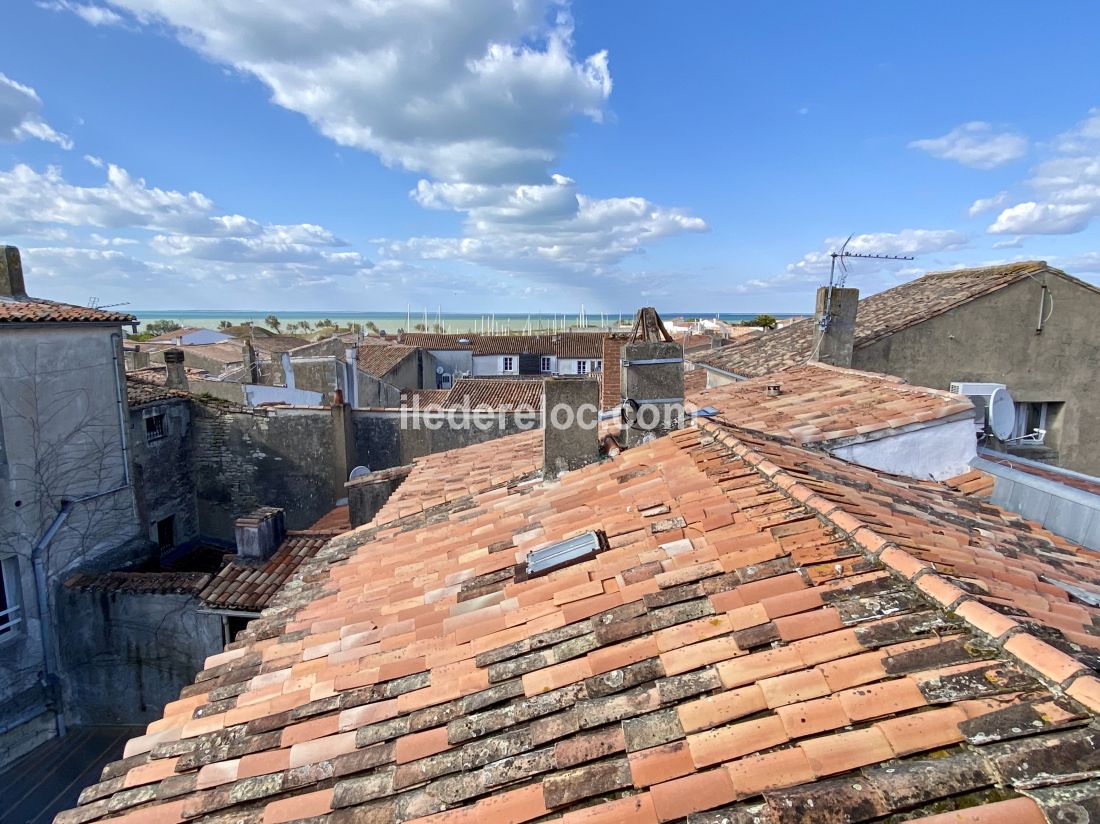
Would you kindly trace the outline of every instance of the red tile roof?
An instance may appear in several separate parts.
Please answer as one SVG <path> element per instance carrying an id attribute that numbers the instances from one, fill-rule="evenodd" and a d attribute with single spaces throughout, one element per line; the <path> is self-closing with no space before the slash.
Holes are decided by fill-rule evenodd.
<path id="1" fill-rule="evenodd" d="M 35 298 L 0 296 L 0 323 L 93 323 L 130 324 L 137 321 L 131 314 L 107 311 L 102 309 L 78 306 Z"/>
<path id="2" fill-rule="evenodd" d="M 165 387 L 165 368 L 150 367 L 145 369 L 135 370 L 126 374 L 126 387 L 128 404 L 131 409 L 146 405 L 181 399 L 188 399 L 190 394 L 181 390 Z M 207 374 L 199 370 L 188 370 L 196 374 L 195 376 Z"/>
<path id="3" fill-rule="evenodd" d="M 987 449 L 983 449 L 978 453 L 981 458 L 1042 479 L 1074 488 L 1093 495 L 1100 496 L 1100 478 L 1084 475 L 1052 466 L 1041 465 L 1034 461 L 1022 460 L 1015 456 Z"/>
<path id="4" fill-rule="evenodd" d="M 511 335 L 481 335 L 474 339 L 473 356 L 498 355 L 514 355 L 525 354 L 552 355 L 555 351 L 555 345 L 552 338 L 545 336 Z"/>
<path id="5" fill-rule="evenodd" d="M 798 444 L 833 444 L 858 440 L 870 440 L 917 427 L 974 417 L 973 403 L 966 397 L 939 390 L 911 385 L 893 376 L 837 367 L 817 362 L 791 368 L 762 377 L 689 392 L 689 403 L 696 407 L 713 406 L 719 410 L 721 418 L 743 428 L 783 437 Z M 780 395 L 768 395 L 768 385 L 779 384 Z M 701 373 L 705 380 L 706 370 L 698 368 L 685 375 Z"/>
<path id="6" fill-rule="evenodd" d="M 455 383 L 442 405 L 446 408 L 487 408 L 495 410 L 507 410 L 521 407 L 531 410 L 541 410 L 544 387 L 542 379 L 488 378 L 463 378 Z"/>
<path id="7" fill-rule="evenodd" d="M 366 374 L 381 378 L 385 376 L 417 351 L 415 347 L 398 344 L 389 344 L 387 345 L 371 345 L 359 347 L 357 351 L 358 368 Z"/>
<path id="8" fill-rule="evenodd" d="M 138 572 L 110 571 L 97 573 L 75 573 L 65 580 L 64 586 L 71 590 L 139 594 L 198 594 L 212 577 L 208 573 L 196 572 Z"/>
<path id="9" fill-rule="evenodd" d="M 1030 276 L 1048 273 L 1071 280 L 1089 289 L 1096 288 L 1040 261 L 1025 261 L 999 266 L 934 272 L 912 281 L 860 300 L 856 318 L 855 345 L 857 349 Z M 694 361 L 743 377 L 756 377 L 808 361 L 811 356 L 814 319 L 806 318 L 752 340 L 736 342 L 713 352 L 695 356 Z"/>
<path id="10" fill-rule="evenodd" d="M 403 344 L 430 350 L 471 350 L 473 346 L 473 341 L 477 336 L 471 333 L 461 334 L 426 333 L 414 333 L 404 332 L 399 337 L 399 341 Z"/>
<path id="11" fill-rule="evenodd" d="M 492 488 L 422 517 L 375 523 L 335 539 L 300 570 L 266 610 L 171 705 L 59 822 L 225 820 L 272 823 L 304 818 L 327 821 L 521 822 L 561 815 L 566 824 L 602 821 L 860 821 L 896 815 L 914 819 L 958 810 L 970 820 L 1037 821 L 1096 806 L 1100 791 L 1089 778 L 1098 743 L 1089 723 L 1100 710 L 1100 682 L 1090 670 L 1097 634 L 1091 610 L 1047 578 L 1096 585 L 1098 556 L 940 484 L 902 482 L 816 453 L 708 423 L 629 450 L 548 483 L 531 480 Z M 517 575 L 532 550 L 589 530 L 605 533 L 605 551 L 540 577 Z"/>

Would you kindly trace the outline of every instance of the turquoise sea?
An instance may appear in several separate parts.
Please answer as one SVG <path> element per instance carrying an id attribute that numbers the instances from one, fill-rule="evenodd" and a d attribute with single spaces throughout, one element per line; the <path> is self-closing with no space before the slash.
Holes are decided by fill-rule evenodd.
<path id="1" fill-rule="evenodd" d="M 169 318 L 184 327 L 218 328 L 220 322 L 227 321 L 233 326 L 251 322 L 265 327 L 269 314 L 279 318 L 281 330 L 285 332 L 290 325 L 308 322 L 312 328 L 321 320 L 330 320 L 343 327 L 353 323 L 366 324 L 371 321 L 381 330 L 392 333 L 400 329 L 415 329 L 418 323 L 431 330 L 438 324 L 450 332 L 485 331 L 494 329 L 501 332 L 511 331 L 579 328 L 582 324 L 577 314 L 561 314 L 493 313 L 481 315 L 467 313 L 381 312 L 275 312 L 260 310 L 238 311 L 198 310 L 129 310 L 143 323 Z M 634 315 L 633 311 L 621 313 L 587 313 L 587 327 L 600 328 L 631 323 Z M 680 312 L 661 312 L 666 321 L 677 317 L 692 318 L 718 318 L 733 323 L 752 318 L 755 314 Z M 789 313 L 773 313 L 776 318 L 792 317 Z"/>

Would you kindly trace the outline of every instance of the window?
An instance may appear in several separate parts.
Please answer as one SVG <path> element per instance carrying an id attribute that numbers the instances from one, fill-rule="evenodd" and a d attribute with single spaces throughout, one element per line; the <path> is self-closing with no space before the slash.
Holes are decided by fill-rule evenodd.
<path id="1" fill-rule="evenodd" d="M 577 374 L 586 374 L 588 371 L 588 362 L 583 360 L 577 360 Z"/>
<path id="2" fill-rule="evenodd" d="M 514 362 L 514 358 L 510 356 L 506 356 L 502 358 L 503 363 L 502 372 L 508 373 L 513 371 Z"/>
<path id="3" fill-rule="evenodd" d="M 442 375 L 440 388 L 443 389 L 448 390 L 452 388 L 453 382 L 452 373 L 445 373 Z"/>
<path id="4" fill-rule="evenodd" d="M 1049 427 L 1053 420 L 1055 409 L 1059 404 L 1043 402 L 1017 402 L 1015 406 L 1016 420 L 1011 439 L 1021 444 L 1041 444 L 1046 443 Z"/>
<path id="5" fill-rule="evenodd" d="M 601 531 L 585 533 L 563 541 L 533 550 L 528 555 L 526 565 L 523 571 L 527 578 L 538 576 L 587 559 L 592 556 L 608 549 L 606 534 Z"/>
<path id="6" fill-rule="evenodd" d="M 594 371 L 598 372 L 602 372 L 602 360 L 595 360 L 594 363 Z"/>
<path id="7" fill-rule="evenodd" d="M 160 550 L 166 550 L 171 549 L 175 546 L 174 531 L 174 515 L 163 519 L 157 522 L 157 543 Z"/>
<path id="8" fill-rule="evenodd" d="M 18 561 L 15 555 L 0 556 L 0 640 L 8 637 L 16 632 L 21 621 L 20 588 Z"/>
<path id="9" fill-rule="evenodd" d="M 543 356 L 541 359 L 541 372 L 546 373 L 550 373 L 552 366 L 551 358 L 547 356 Z"/>
<path id="10" fill-rule="evenodd" d="M 165 437 L 167 433 L 164 413 L 148 415 L 145 419 L 147 442 L 151 442 Z"/>

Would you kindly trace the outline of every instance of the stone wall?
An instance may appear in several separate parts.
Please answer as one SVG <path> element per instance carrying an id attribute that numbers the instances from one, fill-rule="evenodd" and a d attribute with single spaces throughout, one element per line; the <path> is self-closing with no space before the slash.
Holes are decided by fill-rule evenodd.
<path id="1" fill-rule="evenodd" d="M 195 478 L 200 526 L 203 534 L 219 540 L 232 541 L 234 521 L 262 504 L 285 508 L 288 529 L 306 528 L 331 509 L 337 500 L 343 497 L 343 489 L 336 490 L 332 469 L 335 457 L 331 411 L 322 408 L 227 411 L 195 404 L 194 408 L 192 463 Z"/>
<path id="2" fill-rule="evenodd" d="M 172 516 L 175 545 L 182 545 L 197 539 L 200 534 L 195 484 L 190 463 L 192 448 L 191 405 L 185 398 L 164 403 L 149 405 L 130 411 L 130 424 L 134 469 L 135 492 L 137 496 L 139 517 L 149 541 L 157 541 L 157 523 Z M 164 436 L 151 441 L 147 437 L 146 417 L 163 415 Z"/>
<path id="3" fill-rule="evenodd" d="M 63 589 L 58 599 L 58 621 L 67 628 L 61 640 L 61 664 L 66 677 L 68 720 L 74 724 L 132 724 L 149 722 L 161 717 L 165 703 L 178 699 L 181 687 L 193 681 L 195 673 L 202 669 L 205 658 L 223 649 L 221 616 L 199 613 L 200 602 L 194 594 L 165 592 L 141 593 L 117 591 Z"/>

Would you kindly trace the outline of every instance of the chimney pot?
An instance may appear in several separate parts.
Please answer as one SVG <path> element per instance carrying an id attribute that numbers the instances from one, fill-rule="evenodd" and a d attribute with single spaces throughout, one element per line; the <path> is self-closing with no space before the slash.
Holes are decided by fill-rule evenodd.
<path id="1" fill-rule="evenodd" d="M 16 246 L 0 246 L 0 296 L 23 298 L 27 297 L 20 253 Z"/>
<path id="2" fill-rule="evenodd" d="M 184 391 L 190 391 L 186 372 L 184 351 L 177 349 L 167 349 L 163 355 L 166 368 L 166 386 Z"/>
<path id="3" fill-rule="evenodd" d="M 238 519 L 235 523 L 235 533 L 238 558 L 256 561 L 266 561 L 272 556 L 286 537 L 285 513 L 282 508 L 261 507 L 247 516 Z"/>
<path id="4" fill-rule="evenodd" d="M 766 384 L 766 394 L 769 396 L 779 396 L 781 393 L 781 383 L 777 382 L 770 382 Z"/>

